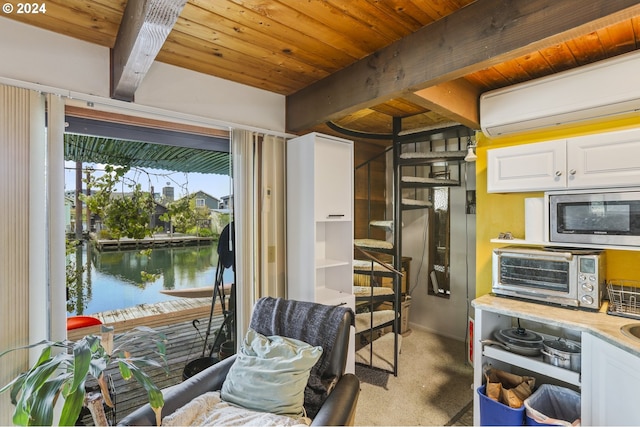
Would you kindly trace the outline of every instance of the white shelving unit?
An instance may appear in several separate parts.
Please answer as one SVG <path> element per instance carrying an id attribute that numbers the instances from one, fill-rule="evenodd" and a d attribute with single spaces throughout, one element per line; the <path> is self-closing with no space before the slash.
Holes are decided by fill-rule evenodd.
<path id="1" fill-rule="evenodd" d="M 316 133 L 311 133 L 288 141 L 287 146 L 287 292 L 290 299 L 316 302 L 331 305 L 346 305 L 355 310 L 355 301 L 353 290 L 353 141 Z M 355 330 L 352 334 L 347 372 L 355 372 Z"/>

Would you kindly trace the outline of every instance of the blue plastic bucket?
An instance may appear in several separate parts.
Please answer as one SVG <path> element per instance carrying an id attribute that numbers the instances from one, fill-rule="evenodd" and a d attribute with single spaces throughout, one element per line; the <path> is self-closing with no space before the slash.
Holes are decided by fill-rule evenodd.
<path id="1" fill-rule="evenodd" d="M 484 385 L 476 389 L 479 396 L 480 410 L 480 426 L 508 426 L 523 425 L 524 421 L 525 407 L 514 409 L 500 402 L 494 400 L 486 396 L 486 386 Z"/>

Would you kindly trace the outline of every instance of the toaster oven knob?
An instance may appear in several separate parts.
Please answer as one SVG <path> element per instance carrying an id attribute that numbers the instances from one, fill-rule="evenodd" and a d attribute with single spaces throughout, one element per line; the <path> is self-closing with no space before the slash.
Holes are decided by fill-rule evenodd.
<path id="1" fill-rule="evenodd" d="M 584 304 L 587 305 L 593 305 L 594 301 L 592 297 L 588 295 L 583 295 L 581 299 Z"/>
<path id="2" fill-rule="evenodd" d="M 581 286 L 584 291 L 588 292 L 592 292 L 594 290 L 594 286 L 591 284 L 587 283 L 583 283 L 582 286 Z"/>
<path id="3" fill-rule="evenodd" d="M 579 280 L 579 281 L 583 282 L 586 281 L 586 276 L 584 274 L 580 274 L 578 278 Z"/>

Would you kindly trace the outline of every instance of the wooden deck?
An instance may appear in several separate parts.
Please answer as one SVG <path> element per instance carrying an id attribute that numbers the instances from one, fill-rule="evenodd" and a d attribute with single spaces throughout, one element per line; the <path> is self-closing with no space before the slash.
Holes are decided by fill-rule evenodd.
<path id="1" fill-rule="evenodd" d="M 202 356 L 204 349 L 204 341 L 210 313 L 210 298 L 200 298 L 196 299 L 184 299 L 155 304 L 147 304 L 134 308 L 96 314 L 106 324 L 114 326 L 117 333 L 142 325 L 151 327 L 167 336 L 167 361 L 169 369 L 168 375 L 162 368 L 149 368 L 144 371 L 153 378 L 155 384 L 160 388 L 167 388 L 183 381 L 183 372 L 187 363 Z M 108 369 L 107 374 L 111 376 L 116 392 L 115 423 L 148 401 L 145 390 L 134 380 L 127 381 L 123 380 L 116 366 Z M 209 346 L 214 342 L 216 333 L 223 320 L 220 305 L 216 304 L 211 326 L 211 334 L 208 339 Z M 100 325 L 69 331 L 69 339 L 77 339 L 89 333 L 99 333 Z M 88 413 L 82 417 L 82 422 L 87 425 L 92 424 L 92 419 Z M 136 356 L 150 355 L 154 348 L 132 354 Z M 192 322 L 197 319 L 199 322 L 198 327 L 199 331 L 195 329 Z M 88 386 L 96 385 L 92 381 Z M 208 348 L 205 353 L 208 357 Z"/>
<path id="2" fill-rule="evenodd" d="M 211 298 L 183 298 L 152 304 L 143 304 L 130 308 L 113 310 L 90 315 L 99 319 L 106 325 L 113 326 L 116 333 L 124 332 L 138 326 L 146 326 L 154 328 L 170 325 L 177 322 L 190 321 L 197 319 L 208 318 L 210 311 Z M 100 325 L 76 329 L 68 331 L 68 340 L 76 340 L 86 335 L 100 333 Z M 214 316 L 220 316 L 222 312 L 220 304 L 216 303 L 214 310 Z"/>
<path id="3" fill-rule="evenodd" d="M 161 247 L 173 247 L 203 245 L 209 245 L 216 240 L 214 237 L 203 237 L 174 233 L 173 235 L 165 234 L 157 234 L 151 237 L 141 239 L 121 238 L 117 240 L 113 239 L 99 239 L 92 232 L 91 237 L 97 249 L 101 251 L 118 250 L 135 249 Z"/>

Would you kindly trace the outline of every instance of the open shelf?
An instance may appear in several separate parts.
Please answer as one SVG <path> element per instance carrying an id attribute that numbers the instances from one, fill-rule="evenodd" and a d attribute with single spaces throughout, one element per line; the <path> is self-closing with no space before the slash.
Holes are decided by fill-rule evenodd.
<path id="1" fill-rule="evenodd" d="M 519 355 L 500 348 L 485 345 L 483 349 L 483 355 L 490 358 L 500 361 L 551 377 L 576 386 L 581 386 L 580 373 L 554 366 L 543 361 L 542 356 L 532 357 Z"/>
<path id="2" fill-rule="evenodd" d="M 316 269 L 335 267 L 347 265 L 351 264 L 350 263 L 350 261 L 339 260 L 333 259 L 328 259 L 324 258 L 326 259 L 317 259 L 315 260 L 316 264 Z"/>

